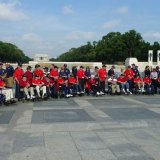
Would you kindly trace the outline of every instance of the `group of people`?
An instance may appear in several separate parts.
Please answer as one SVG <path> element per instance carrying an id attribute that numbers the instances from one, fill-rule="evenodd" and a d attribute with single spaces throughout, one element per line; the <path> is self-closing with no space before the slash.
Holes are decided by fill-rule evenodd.
<path id="1" fill-rule="evenodd" d="M 24 72 L 22 64 L 18 64 L 17 68 L 14 69 L 9 63 L 5 63 L 5 68 L 3 64 L 4 63 L 0 63 L 0 83 L 1 95 L 5 95 L 5 104 L 15 103 L 17 99 L 18 100 L 25 99 L 29 100 L 40 99 L 46 99 L 49 97 L 58 98 L 58 96 L 68 98 L 77 95 L 83 95 L 85 94 L 90 95 L 94 95 L 98 96 L 103 95 L 108 92 L 112 95 L 128 94 L 132 94 L 136 90 L 140 92 L 148 92 L 156 93 L 160 87 L 160 73 L 158 65 L 155 69 L 150 70 L 149 66 L 146 66 L 143 79 L 137 67 L 134 63 L 132 66 L 128 66 L 118 74 L 115 73 L 115 66 L 113 66 L 107 71 L 106 65 L 102 65 L 101 69 L 95 66 L 94 71 L 91 71 L 89 67 L 84 68 L 82 65 L 78 69 L 75 65 L 71 71 L 67 66 L 67 64 L 65 64 L 59 68 L 53 64 L 49 67 L 51 68 L 46 67 L 42 68 L 39 64 L 36 64 L 34 69 L 29 65 Z M 15 96 L 14 98 L 13 93 L 14 83 L 15 85 Z M 106 82 L 108 85 L 107 87 Z"/>

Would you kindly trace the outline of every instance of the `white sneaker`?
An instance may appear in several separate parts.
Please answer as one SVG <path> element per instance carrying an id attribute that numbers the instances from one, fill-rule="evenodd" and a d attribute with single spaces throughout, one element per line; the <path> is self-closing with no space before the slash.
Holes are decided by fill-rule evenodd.
<path id="1" fill-rule="evenodd" d="M 101 90 L 100 93 L 101 95 L 105 95 L 104 94 Z"/>
<path id="2" fill-rule="evenodd" d="M 97 96 L 101 95 L 98 91 L 96 94 Z"/>
<path id="3" fill-rule="evenodd" d="M 73 97 L 73 95 L 71 94 L 68 95 L 71 97 Z"/>
<path id="4" fill-rule="evenodd" d="M 30 97 L 31 96 L 27 95 L 27 99 L 30 99 Z"/>
<path id="5" fill-rule="evenodd" d="M 84 92 L 82 91 L 79 93 L 84 94 Z"/>
<path id="6" fill-rule="evenodd" d="M 71 96 L 68 94 L 67 93 L 66 98 L 69 98 Z"/>
<path id="7" fill-rule="evenodd" d="M 77 92 L 77 94 L 80 94 L 80 92 Z"/>
<path id="8" fill-rule="evenodd" d="M 128 88 L 127 90 L 128 94 L 130 92 Z"/>
<path id="9" fill-rule="evenodd" d="M 129 92 L 130 95 L 132 95 L 132 92 Z"/>

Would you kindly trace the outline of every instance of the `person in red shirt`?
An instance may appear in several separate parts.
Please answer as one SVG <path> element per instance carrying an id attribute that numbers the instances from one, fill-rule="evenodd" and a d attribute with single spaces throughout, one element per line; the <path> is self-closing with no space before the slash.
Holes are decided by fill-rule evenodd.
<path id="1" fill-rule="evenodd" d="M 46 87 L 44 83 L 40 78 L 40 77 L 36 75 L 32 80 L 32 85 L 36 87 L 35 88 L 37 92 L 39 99 L 40 97 L 44 99 L 45 97 L 46 99 Z M 40 91 L 42 91 L 42 96 L 40 95 Z"/>
<path id="2" fill-rule="evenodd" d="M 103 65 L 101 69 L 98 70 L 98 73 L 100 85 L 100 91 L 101 89 L 100 93 L 103 95 L 105 92 L 105 83 L 107 76 L 106 65 Z"/>
<path id="3" fill-rule="evenodd" d="M 136 87 L 138 87 L 139 91 L 145 92 L 144 91 L 144 83 L 142 79 L 140 78 L 138 74 L 133 78 L 133 82 Z"/>
<path id="4" fill-rule="evenodd" d="M 98 82 L 96 78 L 95 80 L 95 75 L 91 75 L 91 77 L 88 82 L 89 88 L 92 90 L 89 92 L 93 92 L 93 95 L 100 96 L 101 95 L 99 86 L 99 82 Z"/>
<path id="5" fill-rule="evenodd" d="M 52 78 L 55 82 L 57 80 L 59 75 L 58 71 L 58 67 L 57 66 L 53 66 L 55 67 L 50 71 L 50 78 Z"/>
<path id="6" fill-rule="evenodd" d="M 154 86 L 152 84 L 152 80 L 150 79 L 150 75 L 148 75 L 146 74 L 143 80 L 144 84 L 144 86 L 146 93 L 154 93 Z"/>
<path id="7" fill-rule="evenodd" d="M 31 71 L 32 67 L 30 65 L 29 67 L 28 65 L 27 70 L 25 73 L 27 80 L 31 86 L 32 83 L 33 75 L 33 73 Z"/>
<path id="8" fill-rule="evenodd" d="M 129 93 L 127 94 L 132 94 L 129 90 L 129 83 L 128 83 L 126 78 L 124 74 L 122 74 L 117 78 L 117 82 L 119 85 L 122 93 L 126 94 Z"/>
<path id="9" fill-rule="evenodd" d="M 67 98 L 72 97 L 70 96 L 74 96 L 70 94 L 70 90 L 67 84 L 66 83 L 66 82 L 61 75 L 60 75 L 58 79 L 57 80 L 58 89 L 60 96 L 64 96 L 63 95 Z"/>
<path id="10" fill-rule="evenodd" d="M 79 85 L 80 89 L 80 91 L 83 95 L 84 92 L 85 86 L 85 73 L 83 65 L 82 67 L 81 65 L 77 72 L 77 81 Z"/>
<path id="11" fill-rule="evenodd" d="M 129 89 L 131 93 L 133 89 L 133 80 L 134 74 L 133 69 L 132 71 L 130 64 L 124 72 L 125 77 L 127 81 L 129 84 Z"/>
<path id="12" fill-rule="evenodd" d="M 25 94 L 28 100 L 30 99 L 34 99 L 35 98 L 34 93 L 34 91 L 31 83 L 28 82 L 26 75 L 23 75 L 23 77 L 19 84 L 20 88 L 20 90 L 22 90 Z"/>
<path id="13" fill-rule="evenodd" d="M 76 79 L 73 74 L 72 72 L 69 78 L 68 77 L 68 82 L 69 86 L 73 91 L 73 93 L 80 94 L 79 89 L 79 84 L 78 84 Z"/>
<path id="14" fill-rule="evenodd" d="M 1 92 L 4 96 L 5 94 L 5 105 L 8 105 L 12 103 L 16 103 L 16 102 L 13 97 L 13 93 L 12 89 L 4 87 L 6 86 L 6 85 L 4 81 L 0 78 L 0 86 Z"/>
<path id="15" fill-rule="evenodd" d="M 22 64 L 18 63 L 18 65 L 16 69 L 15 70 L 13 75 L 16 83 L 15 97 L 15 98 L 20 99 L 21 95 L 20 94 L 20 89 L 19 84 L 21 80 L 23 75 L 24 75 L 24 70 L 22 68 Z"/>
<path id="16" fill-rule="evenodd" d="M 44 75 L 44 73 L 40 66 L 41 65 L 36 64 L 35 67 L 34 73 L 33 71 L 34 76 L 37 76 L 41 78 L 39 79 L 42 79 Z"/>

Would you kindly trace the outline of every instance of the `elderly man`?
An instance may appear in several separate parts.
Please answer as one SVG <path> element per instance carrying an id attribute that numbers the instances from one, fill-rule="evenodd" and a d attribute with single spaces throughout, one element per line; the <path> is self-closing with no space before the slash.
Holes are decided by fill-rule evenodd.
<path id="1" fill-rule="evenodd" d="M 9 88 L 13 88 L 14 82 L 13 73 L 14 75 L 14 68 L 9 64 L 11 63 L 7 63 L 5 64 L 6 68 L 6 87 Z"/>

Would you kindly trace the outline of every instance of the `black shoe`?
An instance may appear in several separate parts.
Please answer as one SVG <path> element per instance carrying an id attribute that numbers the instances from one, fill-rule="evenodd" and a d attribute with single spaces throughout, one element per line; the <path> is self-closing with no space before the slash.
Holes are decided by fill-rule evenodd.
<path id="1" fill-rule="evenodd" d="M 15 104 L 17 101 L 15 99 L 11 99 L 10 103 L 13 104 Z"/>
<path id="2" fill-rule="evenodd" d="M 4 101 L 4 105 L 8 106 L 10 103 L 10 101 L 6 101 L 5 103 Z"/>

